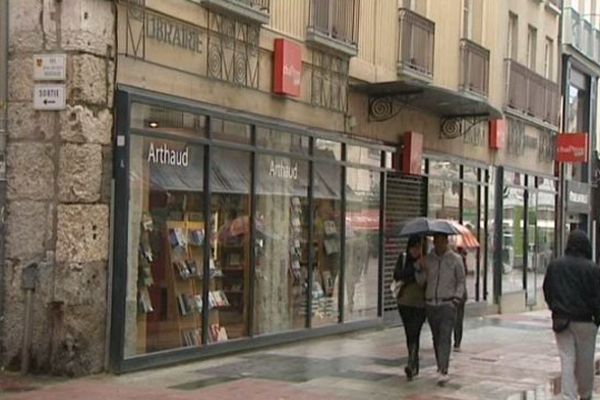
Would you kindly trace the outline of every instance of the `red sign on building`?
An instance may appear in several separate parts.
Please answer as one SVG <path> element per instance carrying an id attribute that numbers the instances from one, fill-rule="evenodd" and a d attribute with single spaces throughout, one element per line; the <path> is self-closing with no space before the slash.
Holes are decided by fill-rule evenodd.
<path id="1" fill-rule="evenodd" d="M 273 92 L 277 94 L 299 97 L 300 93 L 302 68 L 302 53 L 300 45 L 285 39 L 275 39 L 274 47 Z"/>
<path id="2" fill-rule="evenodd" d="M 588 133 L 562 133 L 557 136 L 556 161 L 566 163 L 584 163 L 589 161 L 589 150 Z"/>
<path id="3" fill-rule="evenodd" d="M 497 119 L 489 121 L 489 148 L 496 150 L 502 149 L 505 145 L 506 131 L 506 119 Z"/>
<path id="4" fill-rule="evenodd" d="M 423 149 L 423 135 L 419 133 L 410 131 L 404 133 L 403 139 L 402 162 L 402 172 L 411 175 L 421 175 L 421 169 Z"/>

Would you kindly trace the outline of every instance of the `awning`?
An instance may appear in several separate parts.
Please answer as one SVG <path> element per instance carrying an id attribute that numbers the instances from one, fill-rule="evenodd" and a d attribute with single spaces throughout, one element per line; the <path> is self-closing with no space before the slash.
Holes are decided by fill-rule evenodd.
<path id="1" fill-rule="evenodd" d="M 487 99 L 464 92 L 451 90 L 423 82 L 403 80 L 370 84 L 357 84 L 352 86 L 353 90 L 362 93 L 368 94 L 370 98 L 369 105 L 369 116 L 374 119 L 386 119 L 396 115 L 403 104 L 446 118 L 486 117 L 488 119 L 495 119 L 502 118 L 502 112 L 488 103 Z M 400 104 L 394 110 L 394 103 Z"/>

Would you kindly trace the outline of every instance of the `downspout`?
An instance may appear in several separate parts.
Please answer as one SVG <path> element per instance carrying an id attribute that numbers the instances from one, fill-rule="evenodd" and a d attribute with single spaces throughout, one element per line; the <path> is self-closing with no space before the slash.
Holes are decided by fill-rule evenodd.
<path id="1" fill-rule="evenodd" d="M 2 19 L 0 37 L 0 78 L 2 81 L 0 85 L 0 367 L 4 366 L 4 332 L 5 298 L 5 271 L 6 267 L 5 258 L 5 216 L 7 184 L 6 177 L 6 141 L 8 129 L 8 89 L 9 29 L 9 0 L 0 0 L 0 16 Z"/>

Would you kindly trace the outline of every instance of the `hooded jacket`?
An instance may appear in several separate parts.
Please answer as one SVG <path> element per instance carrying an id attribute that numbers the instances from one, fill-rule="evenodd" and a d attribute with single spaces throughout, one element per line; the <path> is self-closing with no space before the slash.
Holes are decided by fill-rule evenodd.
<path id="1" fill-rule="evenodd" d="M 544 297 L 554 317 L 563 317 L 575 321 L 586 322 L 593 321 L 597 324 L 600 323 L 600 269 L 591 261 L 592 255 L 592 247 L 587 235 L 581 231 L 573 231 L 569 235 L 564 256 L 552 261 L 548 266 L 543 285 Z"/>

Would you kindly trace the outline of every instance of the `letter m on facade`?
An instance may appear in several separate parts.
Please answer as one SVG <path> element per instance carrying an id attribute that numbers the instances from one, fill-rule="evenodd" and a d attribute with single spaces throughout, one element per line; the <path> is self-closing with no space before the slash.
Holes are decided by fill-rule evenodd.
<path id="1" fill-rule="evenodd" d="M 126 55 L 143 59 L 145 58 L 145 45 L 146 19 L 145 0 L 126 0 L 125 4 L 127 9 L 126 14 Z"/>

